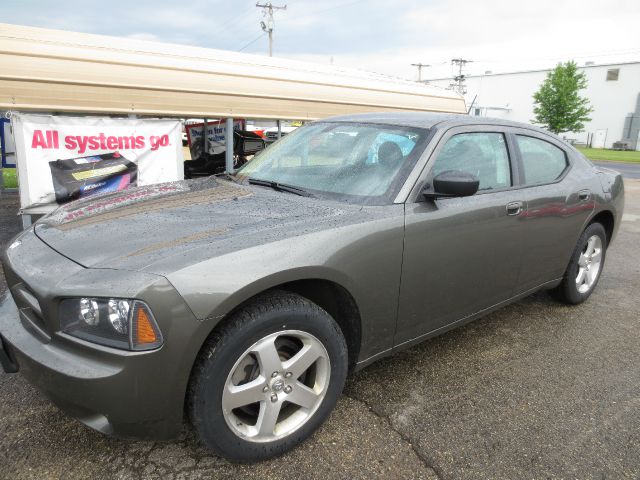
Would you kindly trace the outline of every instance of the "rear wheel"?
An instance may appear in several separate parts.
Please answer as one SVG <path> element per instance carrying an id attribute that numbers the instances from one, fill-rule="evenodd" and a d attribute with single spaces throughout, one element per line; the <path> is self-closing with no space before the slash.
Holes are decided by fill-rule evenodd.
<path id="1" fill-rule="evenodd" d="M 579 304 L 586 300 L 592 293 L 596 286 L 603 268 L 605 259 L 607 242 L 605 228 L 599 223 L 593 223 L 587 227 L 579 239 L 564 276 L 561 284 L 551 292 L 560 301 L 571 304 Z"/>
<path id="2" fill-rule="evenodd" d="M 304 298 L 287 292 L 277 292 L 257 299 L 236 313 L 225 326 L 208 341 L 200 355 L 191 381 L 189 406 L 191 419 L 203 443 L 217 453 L 233 461 L 248 462 L 260 460 L 280 454 L 296 446 L 314 432 L 326 418 L 334 406 L 344 385 L 348 366 L 346 342 L 336 322 L 321 308 Z"/>

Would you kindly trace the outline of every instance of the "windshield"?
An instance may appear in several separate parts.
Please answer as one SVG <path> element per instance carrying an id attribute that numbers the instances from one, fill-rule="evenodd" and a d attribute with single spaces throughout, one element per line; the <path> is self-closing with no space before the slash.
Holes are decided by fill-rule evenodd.
<path id="1" fill-rule="evenodd" d="M 258 184 L 279 184 L 296 188 L 314 195 L 328 196 L 343 200 L 371 204 L 389 203 L 400 188 L 424 147 L 428 130 L 415 128 L 368 124 L 334 123 L 313 123 L 292 132 L 262 152 L 237 172 L 239 179 Z"/>

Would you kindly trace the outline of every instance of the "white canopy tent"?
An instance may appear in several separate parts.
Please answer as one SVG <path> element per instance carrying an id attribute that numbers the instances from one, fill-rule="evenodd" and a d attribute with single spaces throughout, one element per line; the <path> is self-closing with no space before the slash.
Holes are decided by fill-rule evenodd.
<path id="1" fill-rule="evenodd" d="M 225 117 L 311 120 L 333 115 L 373 111 L 408 110 L 465 113 L 464 99 L 456 93 L 436 87 L 361 71 L 219 50 L 5 24 L 0 24 L 0 110 L 75 112 L 221 118 Z"/>

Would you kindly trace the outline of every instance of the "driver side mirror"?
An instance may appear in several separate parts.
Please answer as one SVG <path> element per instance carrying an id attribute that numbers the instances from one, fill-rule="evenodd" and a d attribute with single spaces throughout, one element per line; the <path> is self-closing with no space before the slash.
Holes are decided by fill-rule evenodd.
<path id="1" fill-rule="evenodd" d="M 432 182 L 433 187 L 427 186 L 423 192 L 423 195 L 428 198 L 451 197 L 461 197 L 472 196 L 478 191 L 479 185 L 479 179 L 474 175 L 466 172 L 455 170 L 449 170 L 440 173 L 434 177 Z"/>

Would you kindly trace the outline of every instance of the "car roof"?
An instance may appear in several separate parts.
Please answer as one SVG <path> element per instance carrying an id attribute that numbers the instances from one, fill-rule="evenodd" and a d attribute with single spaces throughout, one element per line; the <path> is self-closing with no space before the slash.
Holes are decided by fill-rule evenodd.
<path id="1" fill-rule="evenodd" d="M 378 112 L 374 113 L 369 113 L 337 116 L 331 117 L 321 120 L 323 122 L 344 122 L 371 123 L 392 125 L 425 128 L 439 127 L 438 128 L 460 125 L 485 125 L 508 126 L 521 128 L 525 128 L 550 135 L 550 133 L 538 127 L 531 125 L 498 118 L 472 116 L 461 114 L 454 114 L 427 112 Z"/>

